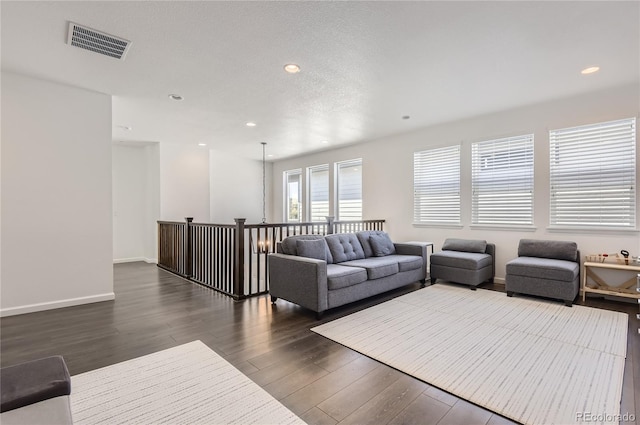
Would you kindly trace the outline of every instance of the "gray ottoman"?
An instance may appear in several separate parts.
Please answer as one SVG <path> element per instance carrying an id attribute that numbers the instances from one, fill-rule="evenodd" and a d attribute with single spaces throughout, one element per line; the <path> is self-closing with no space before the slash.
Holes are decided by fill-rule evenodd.
<path id="1" fill-rule="evenodd" d="M 16 424 L 72 424 L 72 419 L 69 401 L 71 383 L 69 373 L 62 356 L 53 356 L 2 368 L 0 372 L 1 391 L 0 416 L 0 421 L 3 425 Z"/>

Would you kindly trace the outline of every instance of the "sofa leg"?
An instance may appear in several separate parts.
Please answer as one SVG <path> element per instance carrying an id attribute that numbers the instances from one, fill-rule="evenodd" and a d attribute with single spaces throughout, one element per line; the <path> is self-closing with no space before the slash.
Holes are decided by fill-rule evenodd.
<path id="1" fill-rule="evenodd" d="M 316 312 L 316 320 L 321 320 L 323 316 L 324 312 Z"/>
<path id="2" fill-rule="evenodd" d="M 435 284 L 436 280 L 436 278 L 430 278 L 430 281 L 432 285 Z"/>
<path id="3" fill-rule="evenodd" d="M 424 288 L 426 285 L 426 279 L 420 279 L 419 282 L 421 283 L 421 287 Z"/>
<path id="4" fill-rule="evenodd" d="M 509 297 L 513 297 L 514 293 L 513 291 L 507 291 L 507 296 Z"/>
<path id="5" fill-rule="evenodd" d="M 568 307 L 572 307 L 573 301 L 571 300 L 564 300 L 565 305 Z"/>
<path id="6" fill-rule="evenodd" d="M 473 291 L 476 291 L 477 289 L 477 287 L 472 285 L 470 285 L 470 289 Z"/>
<path id="7" fill-rule="evenodd" d="M 278 298 L 274 296 L 271 296 L 271 303 L 274 304 L 275 304 Z"/>

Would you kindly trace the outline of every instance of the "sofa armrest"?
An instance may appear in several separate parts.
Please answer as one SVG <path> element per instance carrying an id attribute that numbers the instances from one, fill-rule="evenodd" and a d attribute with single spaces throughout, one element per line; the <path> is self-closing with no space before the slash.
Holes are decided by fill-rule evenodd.
<path id="1" fill-rule="evenodd" d="M 492 282 L 495 277 L 495 267 L 496 263 L 495 248 L 495 244 L 491 243 L 487 243 L 486 249 L 485 253 L 491 255 L 492 259 Z"/>
<path id="2" fill-rule="evenodd" d="M 423 275 L 426 279 L 427 274 L 428 260 L 428 250 L 426 244 L 399 243 L 394 243 L 396 254 L 403 255 L 412 255 L 421 256 L 423 259 Z"/>
<path id="3" fill-rule="evenodd" d="M 328 310 L 327 265 L 326 261 L 291 255 L 274 253 L 268 255 L 269 283 L 269 291 L 272 297 L 281 298 L 292 302 L 317 312 Z"/>

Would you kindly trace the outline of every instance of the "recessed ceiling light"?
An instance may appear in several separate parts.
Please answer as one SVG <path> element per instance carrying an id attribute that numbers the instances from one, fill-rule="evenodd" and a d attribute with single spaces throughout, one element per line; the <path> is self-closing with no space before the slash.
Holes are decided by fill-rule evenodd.
<path id="1" fill-rule="evenodd" d="M 248 127 L 255 127 L 256 125 L 256 123 L 252 122 L 247 122 L 246 125 Z"/>
<path id="2" fill-rule="evenodd" d="M 169 94 L 168 96 L 171 100 L 178 101 L 182 101 L 184 99 L 181 95 L 175 94 Z"/>
<path id="3" fill-rule="evenodd" d="M 321 143 L 326 144 L 330 143 L 329 142 L 328 140 L 322 140 Z"/>
<path id="4" fill-rule="evenodd" d="M 271 157 L 275 156 L 272 154 L 268 154 L 267 157 L 271 158 Z"/>
<path id="5" fill-rule="evenodd" d="M 202 146 L 203 147 L 208 145 L 205 143 L 198 143 L 198 146 Z"/>
<path id="6" fill-rule="evenodd" d="M 286 64 L 284 67 L 284 69 L 287 73 L 294 74 L 300 72 L 300 67 L 296 64 Z"/>
<path id="7" fill-rule="evenodd" d="M 589 67 L 582 70 L 581 73 L 581 74 L 586 75 L 594 73 L 599 71 L 600 68 L 597 66 L 592 66 L 594 67 Z"/>

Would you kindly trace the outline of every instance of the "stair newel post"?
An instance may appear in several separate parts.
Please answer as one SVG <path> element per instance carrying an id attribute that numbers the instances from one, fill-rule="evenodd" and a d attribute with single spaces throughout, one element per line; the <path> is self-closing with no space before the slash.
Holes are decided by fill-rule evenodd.
<path id="1" fill-rule="evenodd" d="M 191 240 L 191 224 L 193 220 L 193 217 L 185 217 L 185 264 L 185 269 L 184 273 L 187 278 L 189 278 L 192 276 L 193 262 L 193 252 Z"/>
<path id="2" fill-rule="evenodd" d="M 236 227 L 235 230 L 234 256 L 233 269 L 234 273 L 233 282 L 233 297 L 236 299 L 240 299 L 244 298 L 244 284 L 245 244 L 245 226 L 246 218 L 235 218 Z"/>

